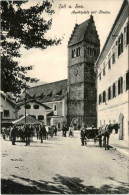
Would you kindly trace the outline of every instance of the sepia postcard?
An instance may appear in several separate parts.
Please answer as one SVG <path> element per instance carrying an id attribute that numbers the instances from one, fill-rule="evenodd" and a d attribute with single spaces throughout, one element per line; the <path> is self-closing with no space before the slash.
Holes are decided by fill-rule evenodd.
<path id="1" fill-rule="evenodd" d="M 1 65 L 0 69 L 1 79 L 0 101 L 1 127 L 1 194 L 129 194 L 129 0 L 28 0 L 1 0 L 0 4 L 1 10 Z"/>

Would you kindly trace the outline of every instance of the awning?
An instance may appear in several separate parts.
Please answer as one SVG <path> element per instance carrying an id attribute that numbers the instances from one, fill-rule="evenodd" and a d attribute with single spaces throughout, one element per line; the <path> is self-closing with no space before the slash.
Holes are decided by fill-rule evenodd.
<path id="1" fill-rule="evenodd" d="M 42 124 L 42 122 L 36 119 L 29 115 L 27 115 L 26 118 L 26 124 L 30 124 L 33 125 L 36 124 L 34 125 Z M 24 125 L 25 123 L 25 116 L 22 117 L 12 122 L 13 124 L 18 125 Z"/>

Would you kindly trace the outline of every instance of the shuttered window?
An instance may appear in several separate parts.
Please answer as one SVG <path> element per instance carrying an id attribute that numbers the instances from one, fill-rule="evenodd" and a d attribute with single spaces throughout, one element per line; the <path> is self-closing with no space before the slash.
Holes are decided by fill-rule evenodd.
<path id="1" fill-rule="evenodd" d="M 39 115 L 38 118 L 38 120 L 44 120 L 44 116 L 43 115 Z"/>
<path id="2" fill-rule="evenodd" d="M 127 28 L 127 32 L 126 37 L 127 35 L 126 41 L 127 39 L 127 44 L 129 44 L 129 23 L 128 21 Z"/>
<path id="3" fill-rule="evenodd" d="M 112 97 L 114 98 L 116 95 L 116 89 L 115 82 L 112 87 L 112 93 L 113 93 Z"/>
<path id="4" fill-rule="evenodd" d="M 103 94 L 103 102 L 106 102 L 106 91 L 104 91 Z"/>
<path id="5" fill-rule="evenodd" d="M 126 90 L 129 90 L 129 70 L 126 74 Z"/>
<path id="6" fill-rule="evenodd" d="M 101 102 L 101 93 L 99 96 L 99 105 Z"/>
<path id="7" fill-rule="evenodd" d="M 4 110 L 4 117 L 9 117 L 10 115 L 10 111 L 8 110 Z"/>
<path id="8" fill-rule="evenodd" d="M 116 63 L 115 62 L 115 51 L 112 55 L 112 64 Z"/>
<path id="9" fill-rule="evenodd" d="M 121 34 L 118 39 L 118 57 L 123 51 L 123 34 Z"/>
<path id="10" fill-rule="evenodd" d="M 120 79 L 119 77 L 118 84 L 118 95 L 122 93 L 123 93 L 123 77 L 121 77 Z"/>
<path id="11" fill-rule="evenodd" d="M 106 75 L 105 66 L 103 69 L 103 76 L 105 76 Z"/>
<path id="12" fill-rule="evenodd" d="M 109 87 L 108 90 L 108 100 L 112 99 L 111 98 L 111 87 Z"/>

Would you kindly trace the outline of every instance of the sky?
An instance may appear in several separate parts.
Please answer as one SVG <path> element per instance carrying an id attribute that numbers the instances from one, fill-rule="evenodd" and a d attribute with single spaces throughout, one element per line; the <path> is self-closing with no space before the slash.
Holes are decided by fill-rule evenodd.
<path id="1" fill-rule="evenodd" d="M 39 49 L 34 49 L 26 50 L 22 48 L 21 50 L 22 56 L 19 61 L 20 65 L 25 66 L 33 65 L 34 67 L 32 71 L 29 71 L 28 76 L 39 79 L 44 82 L 52 82 L 60 80 L 67 79 L 67 75 L 68 53 L 68 49 L 67 47 L 69 39 L 72 33 L 74 27 L 76 23 L 79 24 L 85 21 L 89 18 L 91 14 L 93 15 L 97 31 L 100 39 L 101 49 L 102 50 L 104 44 L 114 22 L 124 0 L 78 0 L 80 1 L 72 0 L 54 0 L 52 8 L 55 10 L 55 14 L 52 15 L 53 21 L 51 29 L 46 36 L 51 37 L 55 37 L 59 38 L 64 36 L 64 38 L 61 45 L 48 47 L 47 49 L 43 51 Z M 34 5 L 38 2 L 40 2 L 43 0 L 29 0 L 29 2 L 26 6 Z M 47 15 L 43 16 L 47 19 Z"/>

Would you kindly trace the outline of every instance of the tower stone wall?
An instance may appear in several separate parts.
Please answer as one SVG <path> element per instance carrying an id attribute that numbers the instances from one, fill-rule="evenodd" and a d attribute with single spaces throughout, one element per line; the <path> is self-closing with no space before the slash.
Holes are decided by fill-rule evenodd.
<path id="1" fill-rule="evenodd" d="M 67 104 L 68 108 L 67 113 L 68 123 L 71 124 L 71 123 L 75 125 L 76 126 L 81 126 L 83 122 L 84 123 L 88 126 L 92 125 L 96 126 L 97 121 L 96 106 L 96 86 L 95 82 L 96 78 L 96 74 L 94 72 L 94 64 L 99 54 L 100 50 L 100 43 L 98 35 L 96 29 L 94 21 L 92 16 L 91 15 L 90 19 L 79 25 L 76 24 L 76 25 L 70 38 L 68 45 L 68 100 Z"/>

